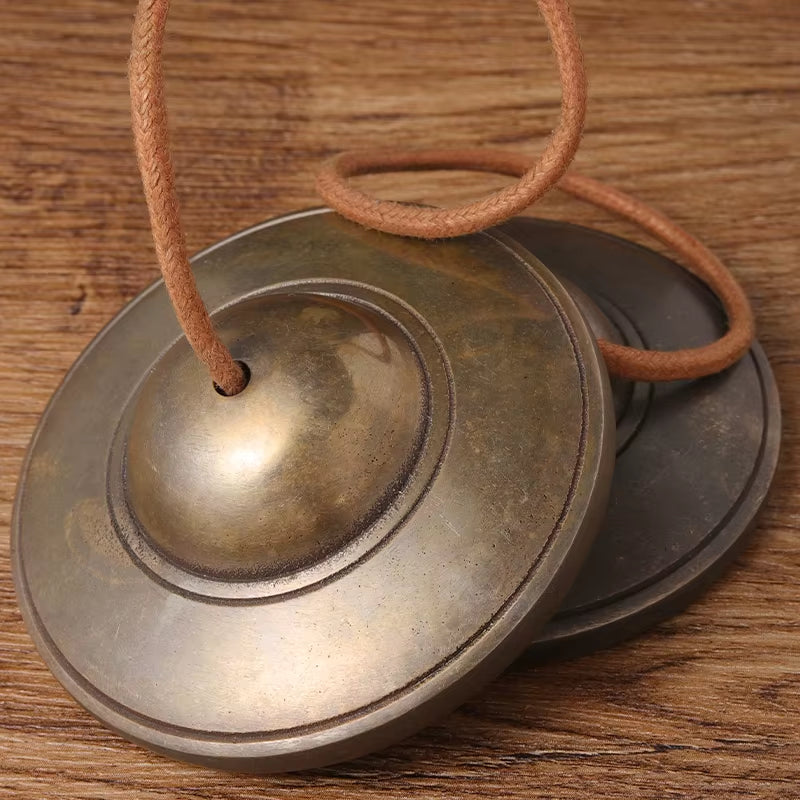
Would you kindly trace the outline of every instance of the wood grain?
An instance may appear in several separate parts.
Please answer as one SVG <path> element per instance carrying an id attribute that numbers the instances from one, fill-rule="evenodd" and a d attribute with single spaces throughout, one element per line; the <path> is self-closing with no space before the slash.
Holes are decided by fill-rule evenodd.
<path id="1" fill-rule="evenodd" d="M 129 134 L 125 69 L 133 0 L 34 0 L 0 4 L 0 108 L 0 312 L 0 798 L 296 798 L 463 797 L 800 798 L 800 239 L 797 218 L 800 201 L 800 7 L 795 0 L 574 0 L 592 84 L 588 125 L 578 164 L 588 174 L 611 181 L 664 209 L 710 244 L 734 270 L 754 300 L 761 338 L 778 374 L 785 416 L 784 452 L 776 487 L 758 532 L 734 568 L 688 611 L 628 644 L 565 664 L 518 664 L 473 702 L 408 742 L 360 761 L 310 774 L 261 778 L 225 775 L 170 762 L 112 736 L 69 698 L 44 667 L 22 625 L 10 581 L 8 531 L 16 477 L 35 422 L 67 368 L 104 322 L 157 275 Z M 322 157 L 344 147 L 376 145 L 490 144 L 536 151 L 555 118 L 558 96 L 554 69 L 534 3 L 491 0 L 480 2 L 256 0 L 174 1 L 166 59 L 177 168 L 190 244 L 196 249 L 269 216 L 315 204 L 312 173 Z M 501 183 L 485 175 L 417 175 L 368 179 L 382 195 L 444 204 L 466 200 Z M 535 211 L 638 236 L 595 211 L 553 194 Z"/>

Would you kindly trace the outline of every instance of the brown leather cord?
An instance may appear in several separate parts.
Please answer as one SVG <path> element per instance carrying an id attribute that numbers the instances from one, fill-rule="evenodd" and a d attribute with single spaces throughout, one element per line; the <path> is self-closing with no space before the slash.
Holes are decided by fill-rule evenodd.
<path id="1" fill-rule="evenodd" d="M 209 370 L 214 383 L 227 395 L 237 394 L 246 385 L 246 375 L 219 338 L 197 288 L 189 261 L 175 186 L 174 172 L 170 153 L 167 114 L 164 95 L 161 57 L 166 19 L 169 5 L 168 0 L 140 0 L 134 24 L 129 72 L 133 130 L 138 162 L 148 207 L 155 249 L 167 290 L 179 321 L 194 351 Z"/>
<path id="2" fill-rule="evenodd" d="M 586 81 L 579 42 L 567 0 L 537 0 L 554 48 L 562 87 L 561 117 L 540 158 L 489 149 L 438 150 L 401 152 L 375 150 L 343 153 L 324 164 L 316 185 L 324 200 L 346 218 L 388 233 L 433 239 L 467 234 L 498 224 L 528 207 L 556 184 L 567 192 L 633 221 L 678 253 L 687 267 L 717 293 L 728 317 L 729 330 L 722 338 L 704 347 L 668 352 L 644 351 L 603 341 L 598 343 L 611 372 L 629 379 L 655 381 L 697 378 L 718 372 L 735 363 L 748 349 L 754 336 L 754 324 L 749 302 L 733 276 L 707 248 L 666 217 L 633 198 L 581 175 L 565 175 L 579 144 L 586 108 Z M 217 336 L 199 293 L 188 261 L 171 165 L 160 59 L 169 0 L 140 0 L 134 28 L 130 73 L 134 137 L 158 258 L 169 294 L 187 338 L 226 395 L 239 392 L 247 379 Z M 433 169 L 452 169 L 494 172 L 519 178 L 516 182 L 481 201 L 451 209 L 422 208 L 375 198 L 350 185 L 348 178 L 369 173 Z"/>
<path id="3" fill-rule="evenodd" d="M 729 331 L 719 339 L 702 347 L 673 351 L 647 351 L 615 344 L 602 340 L 598 343 L 610 372 L 623 378 L 645 381 L 666 381 L 698 378 L 719 372 L 737 362 L 749 349 L 755 334 L 754 320 L 748 299 L 733 275 L 708 248 L 664 215 L 632 197 L 587 177 L 571 172 L 559 180 L 558 187 L 571 195 L 605 209 L 635 223 L 678 254 L 688 269 L 705 283 L 719 298 L 727 315 Z M 529 156 L 486 148 L 471 149 L 441 149 L 420 151 L 390 152 L 377 150 L 346 153 L 329 162 L 326 174 L 328 183 L 339 180 L 339 192 L 326 198 L 344 216 L 361 222 L 359 211 L 351 214 L 350 199 L 358 210 L 362 205 L 363 194 L 347 184 L 347 177 L 369 173 L 414 170 L 466 170 L 496 173 L 517 177 L 530 174 L 533 162 Z M 413 235 L 415 224 L 432 210 L 425 208 L 412 208 L 403 224 L 408 235 Z M 430 221 L 426 218 L 420 225 L 418 236 L 431 236 Z M 439 229 L 439 237 L 449 236 L 448 231 Z M 379 206 L 382 201 L 372 199 L 372 206 Z M 394 210 L 398 203 L 386 203 Z M 395 210 L 393 220 L 399 219 Z M 399 210 L 410 208 L 400 205 Z"/>
<path id="4" fill-rule="evenodd" d="M 565 173 L 577 151 L 584 123 L 587 98 L 586 78 L 578 36 L 570 8 L 566 0 L 538 0 L 538 6 L 547 26 L 558 67 L 562 93 L 560 120 L 536 163 L 529 163 L 517 182 L 475 203 L 447 209 L 419 208 L 395 202 L 378 200 L 348 185 L 342 178 L 359 174 L 397 171 L 396 159 L 403 163 L 405 153 L 370 151 L 371 161 L 364 163 L 364 153 L 346 151 L 324 164 L 317 178 L 317 190 L 327 204 L 349 218 L 367 227 L 395 234 L 425 238 L 452 237 L 472 233 L 503 222 L 527 208 L 544 195 Z"/>
<path id="5" fill-rule="evenodd" d="M 670 351 L 656 351 L 642 350 L 599 340 L 598 344 L 610 373 L 627 379 L 653 382 L 700 378 L 720 372 L 738 362 L 748 351 L 755 336 L 755 321 L 749 301 L 744 291 L 727 267 L 702 243 L 663 214 L 631 196 L 577 173 L 570 173 L 559 182 L 558 187 L 571 195 L 605 209 L 636 224 L 675 252 L 689 271 L 699 278 L 715 293 L 727 316 L 728 330 L 721 338 L 701 347 Z"/>

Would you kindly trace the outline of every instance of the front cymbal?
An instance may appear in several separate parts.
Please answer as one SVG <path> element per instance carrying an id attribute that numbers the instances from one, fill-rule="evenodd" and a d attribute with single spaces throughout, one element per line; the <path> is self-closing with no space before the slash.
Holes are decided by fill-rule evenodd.
<path id="1" fill-rule="evenodd" d="M 461 701 L 506 666 L 538 633 L 569 589 L 604 512 L 613 458 L 613 422 L 607 378 L 589 329 L 569 296 L 540 263 L 498 233 L 433 244 L 367 231 L 328 212 L 306 212 L 266 223 L 211 247 L 193 260 L 196 277 L 223 340 L 249 371 L 249 385 L 236 397 L 220 396 L 181 335 L 161 282 L 144 291 L 115 318 L 80 357 L 49 404 L 32 441 L 19 485 L 13 524 L 13 564 L 21 608 L 37 647 L 57 677 L 86 708 L 127 737 L 177 758 L 234 770 L 267 771 L 307 768 L 350 758 L 404 737 Z"/>

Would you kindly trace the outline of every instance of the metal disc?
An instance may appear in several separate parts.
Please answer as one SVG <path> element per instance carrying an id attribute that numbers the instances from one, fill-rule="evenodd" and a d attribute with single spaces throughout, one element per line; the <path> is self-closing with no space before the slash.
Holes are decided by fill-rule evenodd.
<path id="1" fill-rule="evenodd" d="M 613 420 L 608 382 L 591 333 L 569 295 L 535 259 L 498 233 L 433 244 L 369 232 L 328 212 L 308 212 L 266 223 L 209 248 L 194 259 L 196 278 L 225 342 L 250 371 L 249 385 L 236 397 L 220 396 L 181 335 L 161 282 L 144 291 L 115 318 L 79 358 L 48 407 L 33 438 L 19 485 L 13 525 L 13 561 L 20 604 L 33 638 L 54 674 L 87 709 L 129 738 L 181 759 L 237 770 L 266 771 L 308 768 L 355 756 L 402 738 L 461 701 L 515 658 L 549 619 L 574 579 L 604 512 L 613 461 Z"/>
<path id="2" fill-rule="evenodd" d="M 550 656 L 578 655 L 626 638 L 680 610 L 719 574 L 738 552 L 765 501 L 777 464 L 781 428 L 779 399 L 771 368 L 758 342 L 744 359 L 724 373 L 698 381 L 655 384 L 613 382 L 618 429 L 616 462 L 607 517 L 580 574 L 562 606 L 532 647 L 532 653 Z M 519 217 L 501 228 L 531 251 L 561 278 L 573 283 L 595 301 L 621 342 L 655 350 L 698 346 L 722 335 L 725 320 L 717 300 L 703 285 L 670 259 L 623 239 L 571 224 Z"/>

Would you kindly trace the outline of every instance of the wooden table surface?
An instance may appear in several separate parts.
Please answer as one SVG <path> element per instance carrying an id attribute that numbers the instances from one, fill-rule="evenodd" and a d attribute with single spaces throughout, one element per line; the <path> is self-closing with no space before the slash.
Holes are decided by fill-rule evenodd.
<path id="1" fill-rule="evenodd" d="M 45 403 L 74 359 L 109 318 L 157 275 L 131 143 L 125 69 L 133 0 L 33 0 L 0 3 L 0 144 L 0 791 L 2 798 L 241 798 L 514 797 L 583 798 L 800 797 L 800 229 L 800 5 L 794 0 L 574 0 L 591 80 L 591 101 L 579 168 L 657 204 L 712 246 L 740 278 L 753 300 L 762 341 L 778 375 L 785 417 L 784 449 L 774 494 L 744 556 L 699 602 L 644 636 L 591 657 L 541 667 L 522 662 L 459 711 L 401 745 L 353 763 L 308 774 L 260 778 L 232 776 L 170 762 L 115 737 L 75 704 L 44 667 L 23 627 L 11 583 L 8 538 L 12 499 L 25 446 Z M 194 250 L 267 217 L 316 204 L 312 176 L 322 157 L 343 147 L 485 143 L 536 152 L 555 118 L 559 95 L 551 55 L 533 2 L 498 0 L 427 1 L 175 0 L 166 59 L 175 153 L 189 242 Z M 367 185 L 386 196 L 448 205 L 481 194 L 503 182 L 483 175 L 419 175 L 368 179 Z M 535 213 L 579 221 L 639 239 L 637 232 L 573 201 L 553 195 Z"/>

